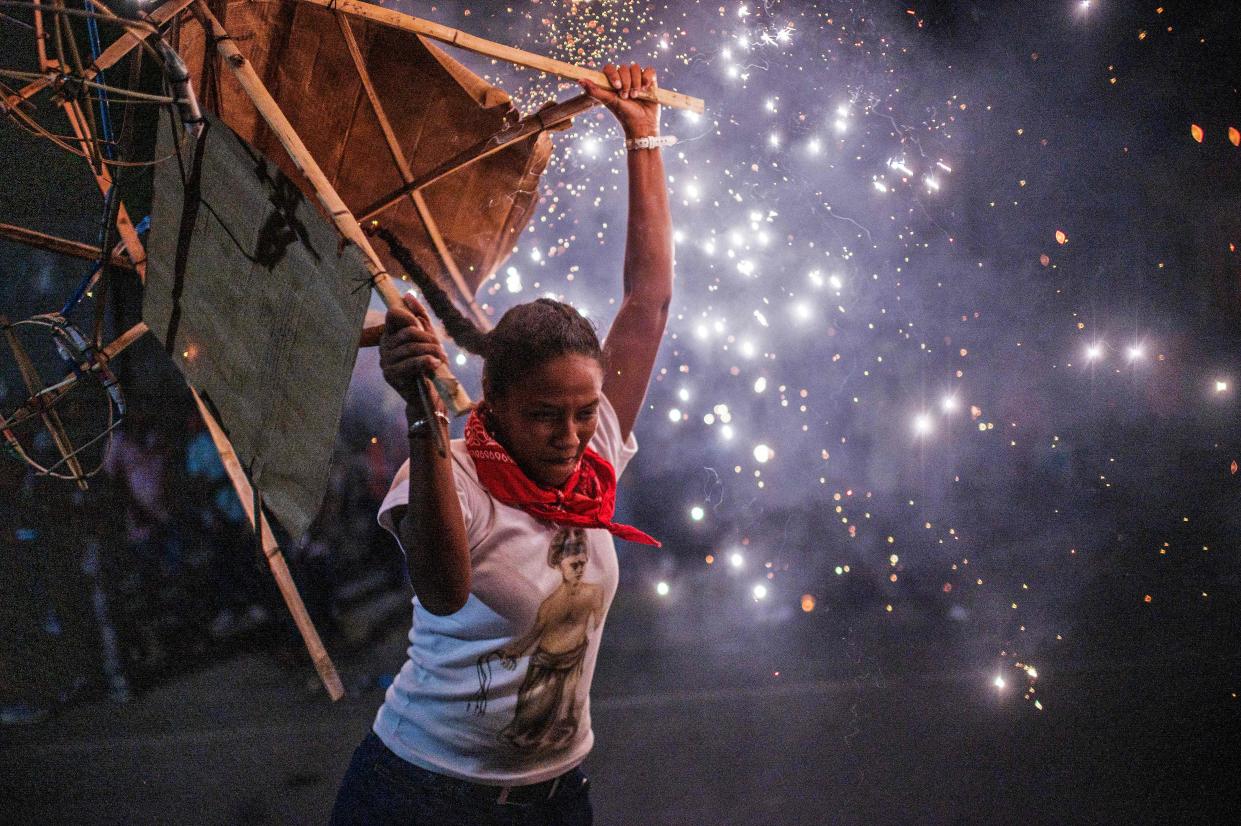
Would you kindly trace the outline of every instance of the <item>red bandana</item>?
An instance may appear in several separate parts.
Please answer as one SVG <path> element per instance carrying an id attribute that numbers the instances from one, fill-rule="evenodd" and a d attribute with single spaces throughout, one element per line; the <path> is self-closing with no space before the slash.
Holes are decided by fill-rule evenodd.
<path id="1" fill-rule="evenodd" d="M 504 448 L 488 431 L 480 414 L 476 411 L 470 415 L 465 428 L 465 446 L 474 463 L 479 480 L 492 496 L 504 504 L 518 508 L 537 518 L 562 525 L 584 528 L 604 528 L 614 535 L 626 540 L 660 547 L 661 543 L 638 529 L 611 521 L 615 506 L 616 478 L 613 466 L 589 446 L 567 481 L 559 488 L 544 487 L 529 479 Z"/>

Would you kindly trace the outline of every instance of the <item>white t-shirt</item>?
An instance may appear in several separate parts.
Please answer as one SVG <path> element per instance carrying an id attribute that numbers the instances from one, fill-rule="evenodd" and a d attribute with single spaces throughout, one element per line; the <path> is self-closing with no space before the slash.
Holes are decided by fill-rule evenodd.
<path id="1" fill-rule="evenodd" d="M 613 536 L 605 529 L 573 529 L 542 521 L 494 499 L 481 484 L 462 440 L 452 440 L 454 482 L 460 500 L 471 556 L 471 593 L 460 611 L 441 617 L 426 610 L 415 596 L 408 659 L 388 690 L 372 728 L 392 752 L 412 763 L 442 774 L 492 785 L 521 785 L 542 782 L 578 766 L 593 746 L 588 696 L 605 617 L 617 587 L 618 569 Z M 618 479 L 638 447 L 632 434 L 623 443 L 616 414 L 606 398 L 602 398 L 591 447 L 614 466 Z M 379 512 L 379 523 L 398 538 L 398 517 L 408 502 L 408 461 L 398 471 Z"/>

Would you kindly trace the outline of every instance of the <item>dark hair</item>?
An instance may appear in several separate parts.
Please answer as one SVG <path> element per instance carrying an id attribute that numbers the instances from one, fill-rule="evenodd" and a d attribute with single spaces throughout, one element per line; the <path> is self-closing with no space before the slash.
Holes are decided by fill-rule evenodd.
<path id="1" fill-rule="evenodd" d="M 553 568 L 557 567 L 563 559 L 580 555 L 589 555 L 589 547 L 584 529 L 560 527 L 554 537 L 549 548 L 548 565 Z"/>
<path id="2" fill-rule="evenodd" d="M 388 229 L 378 228 L 374 233 L 387 243 L 394 258 L 406 271 L 425 296 L 429 305 L 458 346 L 484 358 L 483 380 L 494 396 L 501 396 L 533 368 L 559 356 L 570 354 L 585 355 L 603 364 L 603 354 L 595 327 L 570 304 L 547 298 L 517 305 L 507 310 L 492 330 L 484 332 L 460 311 L 439 283 L 417 264 L 409 250 Z"/>

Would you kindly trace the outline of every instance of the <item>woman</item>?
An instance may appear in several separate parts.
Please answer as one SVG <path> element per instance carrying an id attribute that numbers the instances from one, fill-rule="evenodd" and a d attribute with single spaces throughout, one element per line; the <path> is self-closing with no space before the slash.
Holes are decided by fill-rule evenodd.
<path id="1" fill-rule="evenodd" d="M 672 283 L 672 245 L 663 165 L 658 146 L 629 149 L 629 218 L 624 265 L 624 299 L 602 347 L 590 323 L 569 305 L 545 299 L 511 308 L 489 334 L 476 329 L 433 282 L 419 285 L 457 344 L 484 357 L 483 398 L 447 457 L 439 457 L 432 428 L 446 429 L 443 411 L 426 420 L 419 407 L 417 386 L 446 358 L 421 307 L 411 299 L 387 315 L 380 360 L 386 380 L 407 400 L 411 461 L 400 469 L 378 517 L 404 548 L 416 597 L 409 658 L 387 693 L 371 733 L 355 752 L 335 803 L 333 823 L 471 824 L 590 824 L 588 780 L 578 767 L 593 745 L 588 696 L 605 615 L 617 585 L 617 562 L 612 536 L 658 545 L 639 530 L 612 522 L 616 479 L 637 449 L 632 432 L 667 319 Z M 634 65 L 604 68 L 611 90 L 583 82 L 585 90 L 615 113 L 628 140 L 658 136 L 659 106 L 633 96 L 655 86 L 655 71 Z"/>

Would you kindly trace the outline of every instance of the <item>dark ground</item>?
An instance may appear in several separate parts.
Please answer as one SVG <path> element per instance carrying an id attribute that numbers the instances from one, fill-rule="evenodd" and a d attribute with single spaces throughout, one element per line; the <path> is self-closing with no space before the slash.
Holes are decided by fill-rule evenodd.
<path id="1" fill-rule="evenodd" d="M 594 692 L 595 751 L 589 759 L 598 824 L 1041 823 L 1235 823 L 1237 699 L 1222 687 L 1237 664 L 1195 658 L 1192 635 L 1176 646 L 1148 646 L 1148 656 L 1040 669 L 1038 687 L 1045 711 L 1022 699 L 1017 670 L 1006 672 L 1007 690 L 994 688 L 995 668 L 943 652 L 964 650 L 970 622 L 867 620 L 870 609 L 819 608 L 812 616 L 757 612 L 748 627 L 728 627 L 739 612 L 719 610 L 717 623 L 702 596 L 658 602 L 632 581 L 623 584 L 609 621 Z M 123 705 L 102 700 L 78 702 L 41 725 L 0 728 L 0 821 L 16 823 L 324 823 L 350 752 L 366 731 L 383 694 L 377 678 L 400 667 L 403 630 L 393 630 L 372 646 L 336 658 L 351 693 L 336 705 L 327 701 L 303 655 L 288 664 L 268 653 L 251 653 L 182 674 Z"/>

